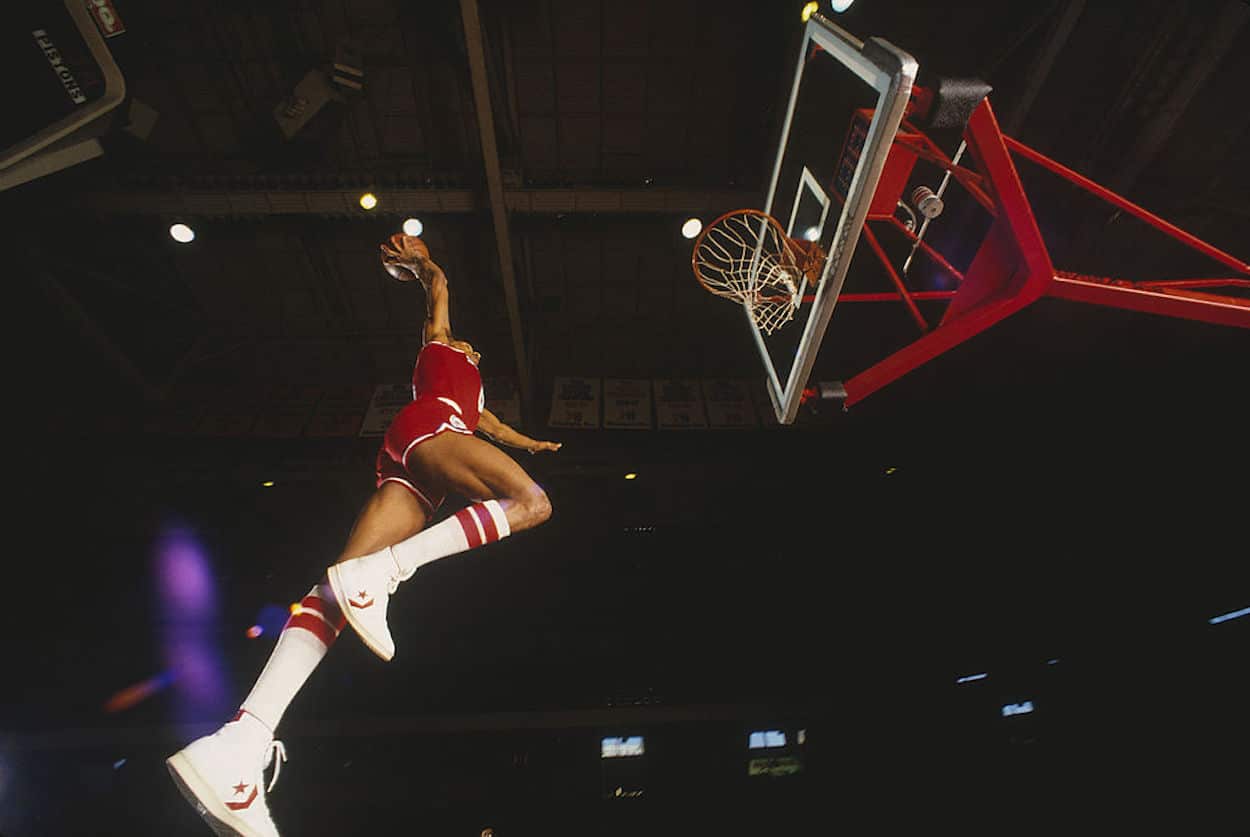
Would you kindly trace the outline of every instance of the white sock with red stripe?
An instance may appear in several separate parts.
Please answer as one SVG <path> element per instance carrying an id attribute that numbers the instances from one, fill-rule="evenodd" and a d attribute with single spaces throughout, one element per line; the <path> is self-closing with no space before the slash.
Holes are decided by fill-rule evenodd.
<path id="1" fill-rule="evenodd" d="M 500 540 L 510 535 L 510 527 L 501 505 L 495 500 L 488 500 L 464 508 L 437 524 L 391 547 L 391 552 L 403 578 L 408 578 L 421 566 L 432 561 Z"/>
<path id="2" fill-rule="evenodd" d="M 275 730 L 289 704 L 338 637 L 345 621 L 324 578 L 301 601 L 298 610 L 291 615 L 279 637 L 272 653 L 251 692 L 241 705 L 241 710 L 255 717 L 271 731 Z"/>

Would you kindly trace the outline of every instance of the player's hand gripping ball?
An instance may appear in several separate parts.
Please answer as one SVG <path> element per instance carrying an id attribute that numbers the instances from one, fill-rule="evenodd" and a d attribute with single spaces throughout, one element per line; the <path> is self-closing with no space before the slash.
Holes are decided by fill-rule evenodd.
<path id="1" fill-rule="evenodd" d="M 420 273 L 430 259 L 428 248 L 419 237 L 396 233 L 380 246 L 382 265 L 392 277 L 399 281 L 406 282 L 420 278 Z"/>

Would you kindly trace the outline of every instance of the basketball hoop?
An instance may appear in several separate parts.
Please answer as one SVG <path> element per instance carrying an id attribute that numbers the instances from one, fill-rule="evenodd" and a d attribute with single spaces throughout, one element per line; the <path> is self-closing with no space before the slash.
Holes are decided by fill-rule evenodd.
<path id="1" fill-rule="evenodd" d="M 695 242 L 692 258 L 693 273 L 704 288 L 713 294 L 738 301 L 746 306 L 758 328 L 769 335 L 790 320 L 801 301 L 806 286 L 814 286 L 820 279 L 826 256 L 818 242 L 789 237 L 779 222 L 764 212 L 753 209 L 739 209 L 722 215 L 705 228 Z"/>

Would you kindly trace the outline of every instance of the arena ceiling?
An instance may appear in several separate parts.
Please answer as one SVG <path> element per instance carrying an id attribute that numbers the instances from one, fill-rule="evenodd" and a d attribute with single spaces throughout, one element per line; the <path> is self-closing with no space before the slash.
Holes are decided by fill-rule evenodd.
<path id="1" fill-rule="evenodd" d="M 75 367 L 88 356 L 102 391 L 159 399 L 192 382 L 258 389 L 282 383 L 344 385 L 404 380 L 415 350 L 422 303 L 416 288 L 391 284 L 375 264 L 376 243 L 412 214 L 455 283 L 455 327 L 482 347 L 492 373 L 516 375 L 520 352 L 539 416 L 553 376 L 757 376 L 753 346 L 736 310 L 701 291 L 689 274 L 689 244 L 677 232 L 683 218 L 760 204 L 775 147 L 800 24 L 797 3 L 673 0 L 621 4 L 594 0 L 481 0 L 477 27 L 467 39 L 461 3 L 340 0 L 183 5 L 129 0 L 116 3 L 127 31 L 110 42 L 126 77 L 139 136 L 116 130 L 102 158 L 0 195 L 31 268 L 48 371 Z M 1247 111 L 1233 105 L 1250 67 L 1244 2 L 1096 4 L 1068 0 L 1023 6 L 975 0 L 942 4 L 860 0 L 838 22 L 860 37 L 878 34 L 916 55 L 924 74 L 983 77 L 1006 132 L 1127 195 L 1219 247 L 1244 254 Z M 1129 276 L 1171 254 L 1152 232 L 1100 205 L 1042 189 L 1036 207 L 1058 264 L 1084 272 Z M 309 71 L 327 69 L 337 59 L 363 71 L 363 90 L 324 107 L 302 128 L 284 137 L 274 116 Z M 821 354 L 826 373 L 839 375 L 839 360 L 875 349 L 883 321 L 838 324 L 839 347 Z M 491 210 L 491 156 L 509 211 L 511 269 L 501 270 Z M 1098 342 L 1098 353 L 1126 359 L 1168 330 L 1143 314 L 1141 332 Z M 472 78 L 479 45 L 497 146 L 484 156 Z M 192 222 L 199 237 L 189 246 L 176 245 L 165 233 L 172 219 Z M 976 363 L 985 363 L 1012 339 L 1008 322 Z M 371 214 L 355 204 L 367 188 L 382 202 Z M 1029 327 L 1045 331 L 1056 315 L 1044 313 Z"/>
<path id="2" fill-rule="evenodd" d="M 141 538 L 123 534 L 153 518 L 163 502 L 197 509 L 239 582 L 277 595 L 345 530 L 369 483 L 368 452 L 209 444 L 193 464 L 227 483 L 186 497 L 184 443 L 101 441 L 123 421 L 142 431 L 152 409 L 207 390 L 223 409 L 278 387 L 348 388 L 406 381 L 419 341 L 422 296 L 377 269 L 376 246 L 411 213 L 454 283 L 453 323 L 484 352 L 484 375 L 516 375 L 520 346 L 532 385 L 531 425 L 540 434 L 555 376 L 756 376 L 760 369 L 739 311 L 702 291 L 691 277 L 682 220 L 760 203 L 776 145 L 800 27 L 797 2 L 734 0 L 480 0 L 480 27 L 467 38 L 460 3 L 452 0 L 222 0 L 215 5 L 115 0 L 127 31 L 110 42 L 125 73 L 137 129 L 105 137 L 105 156 L 0 194 L 15 294 L 13 391 L 34 406 L 14 417 L 40 432 L 59 409 L 69 417 L 18 450 L 18 474 L 38 477 L 22 527 L 44 557 L 51 534 L 107 585 L 133 585 L 108 556 L 139 566 Z M 1044 300 L 842 414 L 832 410 L 811 422 L 838 432 L 750 434 L 587 433 L 555 457 L 523 459 L 556 499 L 557 517 L 503 576 L 467 561 L 462 589 L 430 606 L 503 627 L 481 635 L 479 654 L 489 660 L 504 633 L 572 607 L 611 624 L 619 652 L 662 597 L 652 648 L 684 640 L 673 668 L 749 635 L 760 655 L 790 646 L 786 671 L 823 672 L 826 633 L 859 665 L 885 672 L 964 664 L 979 642 L 1017 651 L 1021 635 L 1039 636 L 1038 654 L 1086 642 L 1092 624 L 1118 649 L 1121 620 L 1160 625 L 1156 603 L 1168 599 L 1177 622 L 1201 624 L 1213 607 L 1242 607 L 1232 566 L 1245 533 L 1239 494 L 1224 487 L 1244 475 L 1248 341 L 1245 331 Z M 1227 251 L 1246 259 L 1250 112 L 1239 104 L 1250 69 L 1250 6 L 1238 0 L 1199 4 L 860 0 L 838 21 L 859 37 L 881 36 L 916 55 L 924 74 L 984 77 L 1005 131 Z M 1056 188 L 1021 167 L 1057 264 L 1078 272 L 1132 276 L 1197 269 L 1151 229 Z M 364 88 L 285 139 L 273 116 L 308 72 L 330 65 L 341 45 L 359 49 Z M 849 362 L 879 360 L 886 337 L 911 324 L 902 311 L 836 321 L 817 371 L 839 377 Z M 501 269 L 469 45 L 480 38 L 510 234 L 511 271 Z M 288 477 L 315 474 L 318 484 L 256 497 L 278 458 Z M 180 246 L 166 232 L 175 219 L 195 225 L 197 240 Z M 645 456 L 664 478 L 621 481 Z M 367 188 L 382 201 L 372 213 L 355 204 Z M 671 522 L 688 526 L 681 538 L 651 532 Z M 778 616 L 758 632 L 747 614 Z M 62 573 L 62 561 L 37 561 L 42 572 Z M 625 543 L 587 539 L 610 529 Z M 907 456 L 937 450 L 923 466 Z"/>

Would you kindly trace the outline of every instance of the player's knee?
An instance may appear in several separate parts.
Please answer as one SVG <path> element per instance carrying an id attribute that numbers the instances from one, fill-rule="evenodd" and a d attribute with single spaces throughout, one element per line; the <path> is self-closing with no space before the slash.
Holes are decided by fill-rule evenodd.
<path id="1" fill-rule="evenodd" d="M 533 526 L 539 525 L 550 518 L 552 510 L 550 501 L 544 490 L 536 483 L 531 483 L 520 500 L 525 509 L 528 525 Z"/>

